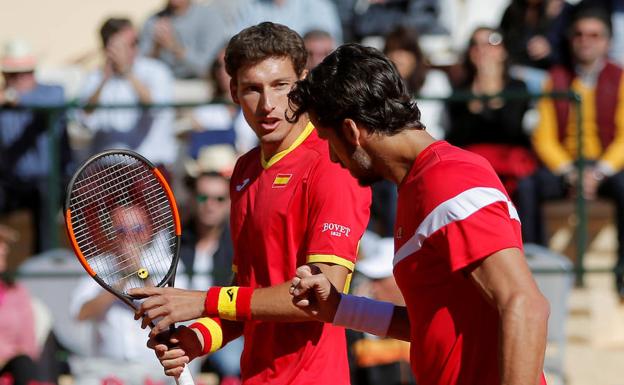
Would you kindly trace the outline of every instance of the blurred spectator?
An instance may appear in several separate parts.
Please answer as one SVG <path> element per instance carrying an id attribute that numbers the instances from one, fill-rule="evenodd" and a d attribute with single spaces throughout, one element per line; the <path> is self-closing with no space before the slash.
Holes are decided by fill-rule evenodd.
<path id="1" fill-rule="evenodd" d="M 28 43 L 22 40 L 9 40 L 5 45 L 0 64 L 4 82 L 4 88 L 0 90 L 0 215 L 26 207 L 32 213 L 33 232 L 35 241 L 34 252 L 39 252 L 50 248 L 50 237 L 45 235 L 49 232 L 54 222 L 52 217 L 54 209 L 59 207 L 59 203 L 48 200 L 48 192 L 51 186 L 50 175 L 67 176 L 70 153 L 65 126 L 66 120 L 63 111 L 29 111 L 20 107 L 60 107 L 65 105 L 63 87 L 38 83 L 35 78 L 37 60 Z M 55 180 L 59 187 L 63 184 L 63 180 Z"/>
<path id="2" fill-rule="evenodd" d="M 89 75 L 81 93 L 81 100 L 89 105 L 109 105 L 162 104 L 171 103 L 172 97 L 173 78 L 166 66 L 153 59 L 138 56 L 136 31 L 127 18 L 109 18 L 102 26 L 100 30 L 104 60 L 103 66 Z M 82 123 L 95 134 L 91 141 L 91 153 L 111 148 L 127 148 L 137 151 L 155 163 L 169 165 L 175 160 L 177 146 L 172 125 L 173 121 L 173 111 L 168 108 L 88 108 L 80 116 Z"/>
<path id="3" fill-rule="evenodd" d="M 531 177 L 519 183 L 518 206 L 525 241 L 542 244 L 546 243 L 541 212 L 541 203 L 548 199 L 558 199 L 575 193 L 577 183 L 582 177 L 584 199 L 593 199 L 600 195 L 613 200 L 616 206 L 618 250 L 616 284 L 619 295 L 624 300 L 623 270 L 624 266 L 624 171 L 624 81 L 622 69 L 607 59 L 611 33 L 608 14 L 596 9 L 587 9 L 575 15 L 569 37 L 573 59 L 573 66 L 558 66 L 550 70 L 544 91 L 564 92 L 570 89 L 579 94 L 582 100 L 581 108 L 583 133 L 582 142 L 583 158 L 589 162 L 584 169 L 583 175 L 578 175 L 575 165 L 578 152 L 575 108 L 565 99 L 542 99 L 539 104 L 540 121 L 533 134 L 533 144 L 538 155 L 546 167 L 539 170 Z"/>
<path id="4" fill-rule="evenodd" d="M 332 51 L 336 48 L 336 42 L 328 32 L 323 30 L 311 30 L 306 32 L 303 38 L 306 49 L 308 53 L 308 60 L 306 68 L 309 70 L 313 68 L 318 64 Z"/>
<path id="5" fill-rule="evenodd" d="M 228 37 L 235 31 L 229 30 L 235 26 L 230 26 L 226 21 L 221 8 L 221 2 L 212 2 L 208 4 L 198 4 L 190 0 L 167 0 L 165 7 L 147 20 L 141 32 L 140 45 L 140 50 L 143 55 L 159 59 L 166 63 L 177 78 L 203 78 L 207 69 Z"/>
<path id="6" fill-rule="evenodd" d="M 582 0 L 574 6 L 574 12 L 581 12 L 585 9 L 592 8 L 601 8 L 609 15 L 612 28 L 611 44 L 610 45 L 609 56 L 617 63 L 621 66 L 624 65 L 624 2 L 620 0 Z"/>
<path id="7" fill-rule="evenodd" d="M 229 178 L 236 162 L 236 152 L 229 146 L 223 144 L 204 147 L 198 160 L 186 165 L 189 176 L 189 188 L 191 188 L 194 203 L 191 208 L 193 215 L 189 223 L 184 226 L 185 230 L 182 237 L 181 256 L 184 265 L 188 267 L 189 282 L 191 287 L 200 290 L 213 286 L 223 286 L 229 284 L 232 277 L 231 269 L 233 252 L 229 230 Z"/>
<path id="8" fill-rule="evenodd" d="M 506 45 L 513 74 L 524 81 L 532 92 L 540 92 L 547 70 L 551 65 L 561 63 L 566 59 L 566 31 L 568 27 L 569 17 L 573 7 L 563 0 L 513 0 L 504 13 L 500 27 Z"/>
<path id="9" fill-rule="evenodd" d="M 415 384 L 415 380 L 409 369 L 409 343 L 389 338 L 381 338 L 369 334 L 352 331 L 348 331 L 348 337 L 350 341 L 350 357 L 353 361 L 352 366 L 352 384 L 357 385 L 366 385 L 381 384 L 392 385 Z M 367 231 L 362 238 L 360 251 L 361 257 L 356 264 L 356 271 L 360 276 L 357 285 L 354 289 L 354 294 L 392 303 L 399 305 L 404 305 L 404 300 L 393 276 L 394 241 L 393 237 L 381 238 Z"/>
<path id="10" fill-rule="evenodd" d="M 468 101 L 453 101 L 448 103 L 449 128 L 447 138 L 450 143 L 477 153 L 488 159 L 503 182 L 509 193 L 512 197 L 519 179 L 532 174 L 535 170 L 537 163 L 531 151 L 529 136 L 524 131 L 522 122 L 529 105 L 528 99 L 496 97 L 488 99 L 472 99 Z M 472 95 L 490 97 L 502 92 L 517 93 L 526 93 L 526 86 L 522 81 L 513 79 L 509 76 L 506 47 L 500 33 L 492 28 L 480 27 L 475 30 L 472 36 L 464 60 L 465 81 L 455 90 L 457 96 L 467 96 Z"/>
<path id="11" fill-rule="evenodd" d="M 236 161 L 236 154 L 231 146 L 223 145 L 204 146 L 197 162 L 187 169 L 191 177 L 190 184 L 194 203 L 191 210 L 193 214 L 191 220 L 184 227 L 180 252 L 182 261 L 187 268 L 186 272 L 189 277 L 190 289 L 203 290 L 212 286 L 227 286 L 232 283 L 233 247 L 230 234 L 229 223 L 230 202 L 229 195 L 229 179 Z M 205 364 L 217 372 L 223 380 L 231 381 L 240 377 L 240 357 L 243 346 L 242 338 L 238 338 L 219 350 L 209 355 Z"/>
<path id="12" fill-rule="evenodd" d="M 294 30 L 301 36 L 312 30 L 323 30 L 328 32 L 336 42 L 340 43 L 343 41 L 342 28 L 335 4 L 329 0 L 247 0 L 242 8 L 242 18 L 240 29 L 254 25 L 264 21 L 269 21 L 285 25 Z"/>
<path id="13" fill-rule="evenodd" d="M 208 80 L 214 87 L 213 99 L 210 104 L 195 108 L 191 111 L 190 120 L 182 123 L 182 127 L 178 130 L 178 134 L 185 134 L 189 130 L 186 140 L 189 146 L 188 153 L 193 159 L 197 159 L 202 147 L 219 144 L 228 144 L 235 148 L 239 153 L 243 153 L 257 145 L 257 138 L 246 122 L 239 107 L 232 100 L 229 87 L 231 78 L 225 70 L 224 56 L 225 47 L 219 53 L 210 67 Z"/>
<path id="14" fill-rule="evenodd" d="M 413 94 L 421 97 L 440 98 L 448 97 L 452 91 L 449 82 L 444 72 L 430 68 L 429 64 L 419 44 L 419 36 L 415 29 L 399 26 L 390 32 L 386 37 L 383 51 L 394 64 L 402 77 L 405 81 L 409 91 Z M 434 138 L 443 139 L 444 135 L 443 123 L 445 119 L 443 102 L 438 100 L 417 100 L 421 115 L 421 120 L 427 125 L 427 130 Z"/>
<path id="15" fill-rule="evenodd" d="M 406 26 L 415 29 L 421 34 L 446 34 L 447 32 L 439 22 L 440 6 L 438 0 L 344 0 L 349 6 L 351 12 L 349 29 L 353 39 L 358 41 L 370 36 L 385 36 L 399 25 Z M 347 6 L 343 4 L 342 8 L 344 13 Z"/>
<path id="16" fill-rule="evenodd" d="M 112 375 L 124 384 L 145 385 L 155 380 L 173 382 L 165 376 L 152 350 L 146 347 L 145 341 L 148 337 L 149 329 L 140 329 L 140 321 L 134 320 L 134 313 L 128 305 L 100 286 L 93 278 L 85 275 L 79 282 L 71 296 L 70 305 L 70 313 L 76 320 L 92 322 L 94 326 L 94 345 L 95 357 L 89 357 L 79 364 L 72 365 L 72 372 L 75 376 L 77 383 L 88 385 L 99 384 Z M 144 258 L 152 253 L 161 245 L 169 242 L 166 230 L 156 231 L 148 221 L 148 213 L 142 206 L 129 203 L 112 210 L 110 216 L 112 236 L 118 239 L 117 247 L 110 252 L 94 258 L 117 259 L 117 271 L 110 273 L 106 280 L 118 283 L 122 292 L 137 285 L 131 279 L 136 276 L 127 271 L 136 272 L 138 266 L 145 266 Z M 186 289 L 188 283 L 181 273 L 176 277 L 177 285 Z M 150 271 L 151 275 L 162 277 L 167 271 Z M 155 269 L 170 267 L 147 265 Z M 98 262 L 91 261 L 93 266 L 98 266 Z M 184 270 L 180 264 L 179 271 Z"/>
<path id="17" fill-rule="evenodd" d="M 443 27 L 449 31 L 451 40 L 451 46 L 454 52 L 463 52 L 466 48 L 470 36 L 478 26 L 494 26 L 499 25 L 504 11 L 509 4 L 511 0 L 437 0 L 440 11 L 439 20 Z"/>
<path id="18" fill-rule="evenodd" d="M 10 375 L 14 385 L 27 385 L 32 381 L 37 379 L 37 373 L 38 369 L 35 363 L 40 352 L 36 344 L 35 325 L 33 310 L 30 295 L 24 287 L 14 281 L 11 275 L 7 275 L 7 260 L 9 252 L 9 244 L 17 240 L 17 233 L 4 225 L 0 225 L 0 342 L 0 378 L 6 375 Z"/>

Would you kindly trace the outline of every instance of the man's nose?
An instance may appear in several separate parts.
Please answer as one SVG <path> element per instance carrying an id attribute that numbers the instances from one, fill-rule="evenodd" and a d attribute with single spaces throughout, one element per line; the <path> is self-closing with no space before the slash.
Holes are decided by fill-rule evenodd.
<path id="1" fill-rule="evenodd" d="M 269 91 L 265 91 L 262 95 L 260 102 L 260 106 L 265 112 L 269 112 L 273 110 L 275 107 L 275 95 L 274 95 Z"/>

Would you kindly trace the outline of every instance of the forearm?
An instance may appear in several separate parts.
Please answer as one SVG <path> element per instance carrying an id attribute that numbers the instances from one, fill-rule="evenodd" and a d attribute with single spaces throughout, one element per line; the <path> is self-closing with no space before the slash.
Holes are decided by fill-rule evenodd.
<path id="1" fill-rule="evenodd" d="M 177 41 L 171 48 L 172 53 L 175 55 L 176 59 L 181 61 L 185 59 L 187 50 L 179 43 Z"/>
<path id="2" fill-rule="evenodd" d="M 104 77 L 93 94 L 87 99 L 87 105 L 98 105 L 102 90 L 108 78 Z M 86 111 L 84 112 L 89 113 L 93 111 L 93 108 L 88 108 L 84 110 Z"/>
<path id="3" fill-rule="evenodd" d="M 548 305 L 543 297 L 532 299 L 525 297 L 520 297 L 511 300 L 501 311 L 501 328 L 502 332 L 501 347 L 501 385 L 539 384 L 542 375 L 547 333 Z"/>
<path id="4" fill-rule="evenodd" d="M 251 301 L 251 316 L 252 320 L 269 321 L 275 321 L 298 322 L 314 320 L 307 312 L 294 305 L 292 298 L 289 292 L 290 282 L 285 283 L 265 288 L 261 288 L 254 290 Z"/>
<path id="5" fill-rule="evenodd" d="M 600 160 L 606 166 L 613 172 L 610 174 L 616 173 L 624 167 L 624 135 L 623 137 L 617 138 L 607 147 L 603 155 Z"/>
<path id="6" fill-rule="evenodd" d="M 161 45 L 156 42 L 154 42 L 151 49 L 150 48 L 148 56 L 154 58 L 158 59 L 160 55 L 161 51 Z"/>
<path id="7" fill-rule="evenodd" d="M 130 72 L 127 77 L 138 96 L 139 100 L 142 104 L 152 104 L 152 99 L 151 94 L 148 88 L 144 85 L 141 82 L 134 74 Z"/>
<path id="8" fill-rule="evenodd" d="M 242 287 L 234 287 L 235 295 L 233 291 L 231 296 L 222 294 L 223 289 L 227 294 L 230 288 L 211 288 L 206 296 L 205 316 L 218 316 L 225 319 L 269 321 L 294 322 L 302 322 L 316 320 L 310 313 L 296 306 L 290 293 L 291 282 L 285 282 L 273 286 L 254 289 Z M 340 265 L 321 263 L 314 263 L 310 265 L 324 274 L 334 287 L 344 288 L 349 271 L 344 267 Z M 247 298 L 251 289 L 251 299 Z"/>
<path id="9" fill-rule="evenodd" d="M 382 337 L 390 337 L 410 342 L 410 325 L 407 312 L 405 306 L 397 306 L 389 302 L 380 301 L 365 297 L 342 294 L 335 308 L 335 313 L 332 318 L 332 324 L 354 330 L 364 332 Z"/>
<path id="10" fill-rule="evenodd" d="M 79 312 L 76 318 L 80 321 L 90 320 L 95 319 L 103 315 L 116 300 L 116 297 L 112 294 L 106 291 L 104 291 L 97 296 L 93 299 L 87 302 L 81 307 Z"/>

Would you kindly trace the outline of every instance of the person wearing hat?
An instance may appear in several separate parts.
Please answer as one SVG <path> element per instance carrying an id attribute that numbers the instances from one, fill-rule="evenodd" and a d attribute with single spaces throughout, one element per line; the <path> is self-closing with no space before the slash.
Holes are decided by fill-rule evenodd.
<path id="1" fill-rule="evenodd" d="M 17 232 L 7 226 L 0 224 L 0 342 L 0 378 L 9 375 L 15 385 L 25 385 L 36 379 L 37 369 L 35 361 L 40 353 L 36 343 L 34 316 L 29 293 L 23 286 L 15 282 L 12 277 L 7 271 L 7 261 L 11 243 L 17 241 Z"/>
<path id="2" fill-rule="evenodd" d="M 415 384 L 414 377 L 410 374 L 409 363 L 409 343 L 391 338 L 380 338 L 374 335 L 351 330 L 347 330 L 347 338 L 349 346 L 353 383 L 359 385 L 383 383 L 389 385 Z M 405 302 L 397 285 L 393 275 L 394 240 L 390 237 L 381 237 L 372 231 L 366 231 L 360 243 L 360 256 L 355 268 L 357 274 L 353 281 L 353 294 L 404 306 Z"/>
<path id="3" fill-rule="evenodd" d="M 50 124 L 49 112 L 24 109 L 11 109 L 11 107 L 47 107 L 62 106 L 65 102 L 62 86 L 42 84 L 37 81 L 35 75 L 37 60 L 29 44 L 20 38 L 5 42 L 0 61 L 0 69 L 5 82 L 0 92 L 0 215 L 9 213 L 15 210 L 25 208 L 31 211 L 35 243 L 33 252 L 38 252 L 49 248 L 49 239 L 43 235 L 49 230 L 52 223 L 49 205 L 57 202 L 48 202 L 46 198 L 49 190 L 48 176 L 54 167 L 58 167 L 62 177 L 67 174 L 65 170 L 70 160 L 70 153 L 66 130 L 64 115 L 59 113 Z M 55 145 L 61 161 L 53 166 L 51 162 L 51 137 L 59 138 Z"/>

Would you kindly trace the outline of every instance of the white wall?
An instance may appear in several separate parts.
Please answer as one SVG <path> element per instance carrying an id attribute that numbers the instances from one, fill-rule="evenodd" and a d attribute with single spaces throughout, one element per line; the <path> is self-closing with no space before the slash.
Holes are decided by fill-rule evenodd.
<path id="1" fill-rule="evenodd" d="M 152 13 L 162 7 L 164 0 L 22 0 L 18 1 L 0 0 L 0 47 L 10 38 L 20 37 L 30 42 L 44 67 L 53 67 L 64 66 L 71 63 L 81 56 L 91 54 L 96 58 L 100 45 L 98 35 L 99 27 L 108 16 L 123 16 L 129 18 L 140 27 L 146 18 Z"/>

